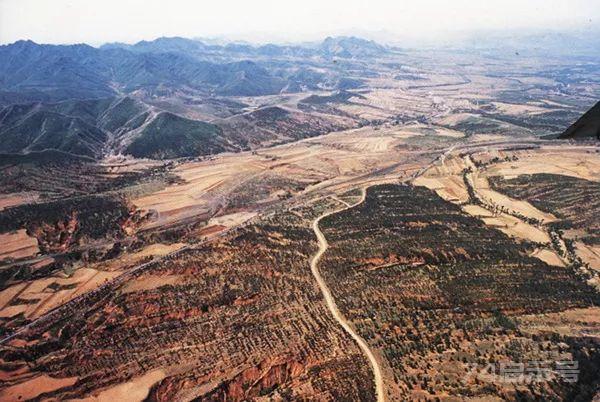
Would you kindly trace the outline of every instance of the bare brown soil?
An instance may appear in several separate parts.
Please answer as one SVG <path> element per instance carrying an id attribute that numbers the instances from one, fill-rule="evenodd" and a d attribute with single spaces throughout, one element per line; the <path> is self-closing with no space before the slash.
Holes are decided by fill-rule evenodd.
<path id="1" fill-rule="evenodd" d="M 29 400 L 36 398 L 39 395 L 73 385 L 77 380 L 77 378 L 55 378 L 45 375 L 41 375 L 12 386 L 10 386 L 0 391 L 0 399 L 7 402 L 13 402 Z"/>
<path id="2" fill-rule="evenodd" d="M 8 258 L 12 258 L 16 259 L 28 257 L 35 255 L 39 252 L 38 241 L 35 237 L 32 237 L 27 234 L 25 228 L 14 232 L 4 233 L 0 234 L 0 260 Z"/>

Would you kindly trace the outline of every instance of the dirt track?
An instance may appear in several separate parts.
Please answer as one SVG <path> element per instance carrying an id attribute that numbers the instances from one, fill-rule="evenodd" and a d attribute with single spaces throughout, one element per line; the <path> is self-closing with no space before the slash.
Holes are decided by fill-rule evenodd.
<path id="1" fill-rule="evenodd" d="M 357 343 L 369 361 L 373 370 L 377 401 L 382 402 L 386 400 L 385 396 L 383 379 L 381 367 L 374 354 L 362 337 L 360 337 L 340 312 L 328 287 L 321 275 L 318 268 L 318 264 L 322 256 L 328 248 L 328 242 L 319 227 L 319 222 L 324 218 L 333 214 L 338 213 L 361 204 L 366 199 L 366 188 L 363 188 L 361 198 L 358 202 L 341 209 L 328 212 L 322 215 L 314 220 L 312 226 L 319 243 L 319 249 L 316 254 L 312 257 L 310 264 L 312 273 L 315 278 L 324 297 L 328 308 L 336 320 L 344 329 Z"/>

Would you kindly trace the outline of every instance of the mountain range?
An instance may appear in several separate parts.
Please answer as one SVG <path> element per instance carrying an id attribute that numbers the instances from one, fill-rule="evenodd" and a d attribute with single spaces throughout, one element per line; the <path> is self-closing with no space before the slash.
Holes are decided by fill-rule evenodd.
<path id="1" fill-rule="evenodd" d="M 371 41 L 354 37 L 329 37 L 319 43 L 306 45 L 269 45 L 255 46 L 244 43 L 210 44 L 199 40 L 165 37 L 133 44 L 113 43 L 95 47 L 84 44 L 66 45 L 45 45 L 26 40 L 0 47 L 0 154 L 24 154 L 52 150 L 99 159 L 112 154 L 129 154 L 134 156 L 162 159 L 198 156 L 245 150 L 292 141 L 358 125 L 361 118 L 326 106 L 330 103 L 351 103 L 351 99 L 361 99 L 360 90 L 370 78 L 377 77 L 378 73 L 370 69 L 373 60 L 391 58 L 398 50 Z M 596 135 L 597 106 L 563 136 Z M 282 104 L 268 100 L 268 95 L 281 95 Z"/>
<path id="2" fill-rule="evenodd" d="M 94 158 L 99 158 L 114 153 L 125 153 L 140 157 L 169 158 L 205 155 L 219 152 L 244 150 L 267 144 L 274 144 L 320 134 L 343 127 L 353 126 L 354 122 L 299 111 L 293 107 L 288 109 L 266 105 L 251 106 L 230 97 L 252 97 L 311 91 L 360 89 L 369 73 L 360 62 L 365 58 L 383 57 L 392 50 L 374 42 L 353 37 L 327 38 L 321 44 L 310 46 L 251 45 L 241 44 L 212 45 L 196 40 L 175 37 L 144 41 L 131 45 L 116 43 L 104 45 L 98 48 L 84 44 L 66 45 L 43 45 L 27 40 L 0 47 L 0 154 L 21 154 L 51 149 Z M 207 111 L 204 115 L 186 113 L 177 105 L 182 103 Z"/>
<path id="3" fill-rule="evenodd" d="M 206 95 L 214 94 L 226 96 L 256 96 L 298 91 L 303 88 L 335 89 L 343 76 L 343 71 L 324 73 L 306 63 L 295 67 L 272 61 L 273 56 L 328 58 L 337 57 L 341 58 L 372 57 L 384 55 L 390 50 L 373 42 L 356 38 L 328 38 L 317 48 L 269 45 L 257 47 L 231 44 L 224 46 L 207 45 L 199 41 L 181 38 L 160 38 L 151 42 L 143 41 L 133 45 L 111 44 L 96 48 L 85 44 L 69 45 L 42 45 L 29 41 L 19 41 L 9 45 L 0 46 L 0 104 L 34 101 L 57 101 L 76 98 L 80 99 L 106 97 L 131 93 L 140 90 L 161 94 L 178 90 Z M 262 60 L 262 56 L 268 56 L 268 60 Z"/>

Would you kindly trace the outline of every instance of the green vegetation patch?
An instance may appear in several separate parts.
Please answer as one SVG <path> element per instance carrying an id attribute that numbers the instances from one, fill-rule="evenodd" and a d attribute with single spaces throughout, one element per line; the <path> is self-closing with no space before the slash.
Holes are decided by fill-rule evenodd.
<path id="1" fill-rule="evenodd" d="M 0 234 L 25 227 L 29 234 L 37 237 L 42 251 L 50 251 L 65 250 L 70 246 L 86 239 L 99 239 L 107 237 L 119 237 L 124 235 L 123 225 L 134 215 L 124 200 L 118 198 L 106 196 L 84 196 L 35 204 L 29 204 L 6 209 L 0 212 Z"/>
<path id="2" fill-rule="evenodd" d="M 159 115 L 143 129 L 141 135 L 132 142 L 125 152 L 136 157 L 145 157 L 159 159 L 165 159 L 213 154 L 226 151 L 231 148 L 222 137 L 222 132 L 220 128 L 212 124 L 188 119 L 169 113 L 164 112 Z"/>
<path id="3" fill-rule="evenodd" d="M 589 379 L 579 384 L 565 384 L 553 379 L 541 384 L 526 384 L 519 389 L 525 399 L 544 399 L 557 396 L 587 395 L 597 381 L 588 375 L 600 368 L 598 346 L 583 346 L 587 341 L 549 333 L 538 337 L 519 331 L 519 317 L 524 314 L 541 314 L 600 304 L 599 295 L 569 268 L 554 267 L 529 256 L 530 245 L 516 241 L 498 230 L 486 226 L 479 220 L 463 212 L 460 207 L 444 200 L 428 188 L 397 185 L 382 185 L 369 188 L 365 202 L 356 207 L 323 219 L 320 225 L 330 245 L 320 264 L 320 269 L 330 287 L 340 309 L 372 347 L 384 356 L 404 399 L 410 399 L 414 390 L 423 390 L 433 397 L 445 395 L 462 396 L 468 391 L 470 396 L 495 396 L 513 400 L 514 385 L 500 382 L 477 382 L 469 373 L 473 364 L 483 367 L 503 361 L 522 362 L 553 359 L 559 351 L 568 349 L 569 356 L 582 355 L 582 347 L 589 356 L 581 360 L 582 376 Z"/>

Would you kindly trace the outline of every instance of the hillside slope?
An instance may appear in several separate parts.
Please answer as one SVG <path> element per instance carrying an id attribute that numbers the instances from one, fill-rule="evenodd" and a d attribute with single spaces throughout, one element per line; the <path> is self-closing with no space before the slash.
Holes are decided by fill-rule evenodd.
<path id="1" fill-rule="evenodd" d="M 51 149 L 59 150 L 75 154 L 89 156 L 95 156 L 100 154 L 103 144 L 108 138 L 105 132 L 79 118 L 64 115 L 33 107 L 28 113 L 17 118 L 13 110 L 3 110 L 0 115 L 8 120 L 14 120 L 12 125 L 0 125 L 0 133 L 1 153 L 21 153 Z"/>
<path id="2" fill-rule="evenodd" d="M 233 152 L 289 142 L 355 126 L 353 119 L 307 113 L 270 106 L 220 119 L 216 119 L 209 123 L 160 109 L 130 97 L 81 100 L 72 100 L 55 103 L 34 103 L 8 106 L 0 110 L 0 154 L 20 154 L 50 150 L 55 150 L 99 159 L 109 154 L 128 154 L 142 158 L 163 159 L 209 155 L 225 152 Z"/>
<path id="3" fill-rule="evenodd" d="M 596 138 L 600 140 L 600 102 L 599 102 L 587 112 L 564 132 L 559 138 L 565 139 Z"/>
<path id="4" fill-rule="evenodd" d="M 233 141 L 247 149 L 251 149 L 267 145 L 272 145 L 285 143 L 350 128 L 355 126 L 355 122 L 349 119 L 337 118 L 338 117 L 327 118 L 322 115 L 317 115 L 290 110 L 277 106 L 270 106 L 214 122 L 223 129 L 224 134 Z"/>
<path id="5" fill-rule="evenodd" d="M 141 102 L 128 97 L 122 98 L 109 98 L 86 100 L 72 100 L 56 103 L 34 103 L 22 105 L 13 105 L 0 109 L 0 153 L 23 153 L 53 149 L 74 154 L 95 157 L 101 157 L 106 148 L 111 137 L 118 136 L 136 129 L 142 125 L 149 116 L 149 107 Z"/>
<path id="6" fill-rule="evenodd" d="M 238 150 L 238 148 L 229 144 L 227 140 L 222 134 L 222 130 L 215 125 L 199 121 L 187 119 L 168 112 L 162 112 L 155 118 L 142 130 L 140 135 L 126 148 L 125 153 L 138 157 L 148 157 L 156 159 L 163 159 L 215 154 L 221 152 Z"/>

